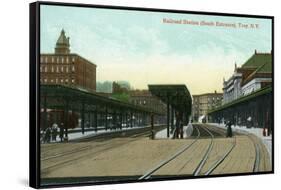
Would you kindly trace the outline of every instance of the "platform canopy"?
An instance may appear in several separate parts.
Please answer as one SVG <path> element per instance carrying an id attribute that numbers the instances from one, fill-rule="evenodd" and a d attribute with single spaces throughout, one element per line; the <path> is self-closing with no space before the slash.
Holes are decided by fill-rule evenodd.
<path id="1" fill-rule="evenodd" d="M 162 85 L 155 84 L 151 84 L 149 85 L 148 86 L 149 90 L 152 94 L 160 99 L 165 103 L 172 106 L 175 110 L 175 111 L 179 111 L 189 115 L 191 114 L 192 103 L 192 99 L 189 91 L 186 86 L 187 85 L 181 84 L 160 84 Z"/>
<path id="2" fill-rule="evenodd" d="M 140 112 L 150 114 L 152 113 L 157 115 L 161 115 L 162 113 L 157 112 L 148 108 L 143 107 L 111 98 L 106 97 L 102 96 L 95 92 L 91 92 L 84 89 L 62 85 L 41 85 L 40 88 L 41 104 L 42 108 L 44 103 L 48 109 L 64 109 L 67 101 L 70 107 L 74 110 L 78 109 L 79 110 L 83 102 L 89 109 L 92 107 L 100 109 L 107 107 L 113 110 L 122 110 L 125 112 L 129 111 L 130 112 Z M 48 101 L 44 102 L 44 97 L 46 97 Z"/>

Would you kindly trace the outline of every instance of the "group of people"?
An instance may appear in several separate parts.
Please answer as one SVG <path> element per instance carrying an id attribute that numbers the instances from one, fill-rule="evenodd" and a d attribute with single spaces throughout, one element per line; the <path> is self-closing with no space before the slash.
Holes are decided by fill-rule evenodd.
<path id="1" fill-rule="evenodd" d="M 61 143 L 63 140 L 63 129 L 62 127 L 58 127 L 58 126 L 55 122 L 52 126 L 48 127 L 44 130 L 42 132 L 42 142 L 45 143 L 56 142 L 57 140 L 57 136 L 59 135 Z"/>

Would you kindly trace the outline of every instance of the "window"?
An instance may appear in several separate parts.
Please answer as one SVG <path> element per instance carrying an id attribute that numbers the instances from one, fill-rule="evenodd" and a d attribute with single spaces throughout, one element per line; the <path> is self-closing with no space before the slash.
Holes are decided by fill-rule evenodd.
<path id="1" fill-rule="evenodd" d="M 44 82 L 47 82 L 48 81 L 46 77 L 44 80 Z"/>
<path id="2" fill-rule="evenodd" d="M 54 67 L 52 65 L 51 70 L 51 72 L 54 72 Z"/>
<path id="3" fill-rule="evenodd" d="M 56 67 L 56 72 L 59 73 L 59 66 Z"/>
<path id="4" fill-rule="evenodd" d="M 58 83 L 58 78 L 56 78 L 56 83 Z"/>
<path id="5" fill-rule="evenodd" d="M 69 57 L 66 57 L 66 63 L 69 63 Z"/>
<path id="6" fill-rule="evenodd" d="M 61 83 L 63 83 L 63 81 L 65 80 L 61 79 Z"/>
<path id="7" fill-rule="evenodd" d="M 75 72 L 75 68 L 76 67 L 72 66 L 72 72 Z"/>
<path id="8" fill-rule="evenodd" d="M 48 57 L 45 57 L 45 63 L 49 62 L 48 61 Z"/>
<path id="9" fill-rule="evenodd" d="M 73 56 L 72 58 L 72 62 L 75 62 L 75 58 Z"/>
<path id="10" fill-rule="evenodd" d="M 41 63 L 43 63 L 43 57 L 41 57 L 40 60 Z"/>
<path id="11" fill-rule="evenodd" d="M 63 70 L 63 66 L 61 66 L 61 72 L 63 72 L 64 68 Z"/>
<path id="12" fill-rule="evenodd" d="M 45 68 L 45 72 L 49 71 L 48 70 L 46 65 Z"/>
<path id="13" fill-rule="evenodd" d="M 64 63 L 64 58 L 62 56 L 62 63 Z"/>
<path id="14" fill-rule="evenodd" d="M 43 68 L 42 70 L 42 66 L 40 66 L 40 72 L 42 72 Z"/>
<path id="15" fill-rule="evenodd" d="M 59 63 L 59 57 L 57 57 L 57 63 Z"/>
<path id="16" fill-rule="evenodd" d="M 54 63 L 54 57 L 51 58 L 52 63 Z"/>
<path id="17" fill-rule="evenodd" d="M 75 83 L 75 79 L 72 79 L 71 82 L 74 83 Z"/>
<path id="18" fill-rule="evenodd" d="M 67 65 L 66 67 L 66 73 L 70 72 L 69 71 L 69 67 Z"/>
<path id="19" fill-rule="evenodd" d="M 55 80 L 51 79 L 51 83 L 55 82 L 53 81 Z"/>

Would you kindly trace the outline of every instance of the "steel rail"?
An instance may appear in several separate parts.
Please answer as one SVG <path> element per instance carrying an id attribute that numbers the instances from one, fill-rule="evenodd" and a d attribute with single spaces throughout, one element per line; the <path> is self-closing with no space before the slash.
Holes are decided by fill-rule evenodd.
<path id="1" fill-rule="evenodd" d="M 192 143 L 185 146 L 169 158 L 161 162 L 157 165 L 148 171 L 143 175 L 139 178 L 138 179 L 138 180 L 149 179 L 153 173 L 154 173 L 168 163 L 173 160 L 188 149 L 198 140 L 200 136 L 200 132 L 196 126 L 196 129 L 198 133 L 198 134 L 195 140 L 192 141 Z"/>
<path id="2" fill-rule="evenodd" d="M 106 151 L 117 147 L 122 146 L 126 144 L 131 143 L 140 139 L 136 138 L 137 137 L 145 136 L 146 137 L 149 133 L 149 131 L 147 131 L 139 134 L 135 134 L 133 138 L 128 141 L 117 144 L 112 144 L 113 146 L 106 147 L 105 149 L 102 149 L 96 152 L 91 152 L 87 154 L 83 155 L 73 159 L 65 160 L 63 161 L 52 165 L 44 168 L 42 168 L 42 173 L 47 173 L 50 169 L 57 168 L 63 165 L 76 161 L 89 156 L 90 155 L 96 155 L 104 151 Z M 62 155 L 62 154 L 58 156 L 53 156 L 53 158 L 56 158 L 61 157 L 66 155 L 68 154 Z M 112 143 L 108 143 L 101 145 L 102 146 L 107 146 L 111 144 Z M 89 150 L 85 148 L 83 151 L 87 150 Z M 73 154 L 74 152 L 70 153 Z M 48 161 L 47 159 L 46 161 Z"/>
<path id="3" fill-rule="evenodd" d="M 41 161 L 43 161 L 55 158 L 64 156 L 76 153 L 82 151 L 90 149 L 92 147 L 89 145 L 87 146 L 86 146 L 78 148 L 73 149 L 69 151 L 67 151 L 60 153 L 44 158 L 41 159 Z"/>
<path id="4" fill-rule="evenodd" d="M 232 145 L 228 151 L 216 162 L 212 165 L 208 171 L 204 174 L 205 176 L 209 175 L 221 164 L 230 153 L 234 148 L 236 145 L 236 136 L 233 141 Z"/>
<path id="5" fill-rule="evenodd" d="M 206 162 L 211 151 L 213 147 L 213 143 L 214 135 L 207 129 L 203 127 L 202 128 L 202 129 L 209 133 L 212 138 L 211 137 L 211 141 L 206 152 L 201 160 L 199 164 L 196 168 L 193 173 L 194 176 L 198 176 L 198 175 L 201 171 Z"/>
<path id="6" fill-rule="evenodd" d="M 256 152 L 255 157 L 255 159 L 253 168 L 253 172 L 257 172 L 259 171 L 260 159 L 260 148 L 258 144 L 256 143 L 255 142 L 253 138 L 253 137 L 248 134 L 247 136 L 250 138 L 253 143 L 255 147 L 255 154 Z"/>
<path id="7" fill-rule="evenodd" d="M 60 153 L 44 158 L 41 159 L 41 161 L 45 161 L 47 160 L 56 158 L 68 155 L 75 154 L 75 153 L 83 151 L 88 150 L 93 147 L 89 145 L 87 146 L 85 146 L 77 148 L 67 151 Z M 144 136 L 144 137 L 150 134 L 150 132 L 148 131 L 146 132 L 145 132 L 138 134 L 130 136 L 130 138 L 134 138 Z M 104 146 L 110 144 L 111 142 L 101 145 L 98 146 Z"/>

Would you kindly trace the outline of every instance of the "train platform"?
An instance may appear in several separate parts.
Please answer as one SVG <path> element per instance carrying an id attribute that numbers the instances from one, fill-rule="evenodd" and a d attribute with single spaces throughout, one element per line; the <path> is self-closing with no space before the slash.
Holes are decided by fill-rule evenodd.
<path id="1" fill-rule="evenodd" d="M 98 135 L 112 133 L 116 133 L 122 131 L 127 131 L 144 128 L 148 127 L 147 124 L 146 126 L 130 127 L 122 127 L 122 129 L 110 129 L 106 130 L 104 129 L 100 129 L 97 131 L 94 130 L 94 129 L 90 131 L 85 131 L 83 135 L 81 131 L 82 130 L 77 129 L 77 128 L 74 130 L 69 130 L 68 139 L 68 141 L 79 140 L 81 140 L 87 138 L 94 137 Z M 51 140 L 50 143 L 53 143 L 60 142 L 60 138 L 58 134 L 56 140 L 57 141 Z"/>
<path id="2" fill-rule="evenodd" d="M 267 136 L 263 136 L 263 129 L 261 128 L 247 128 L 246 126 L 242 126 L 234 125 L 233 127 L 232 125 L 232 130 L 239 133 L 249 133 L 254 135 L 260 139 L 265 146 L 268 152 L 271 161 L 272 157 L 272 135 Z M 210 125 L 224 129 L 226 129 L 225 124 L 213 123 L 207 123 Z"/>
<path id="3" fill-rule="evenodd" d="M 183 126 L 183 133 L 184 131 L 183 137 L 186 138 L 190 137 L 193 132 L 193 127 L 191 123 L 190 122 L 187 126 Z M 155 139 L 166 139 L 168 138 L 167 135 L 167 129 L 164 129 L 160 131 L 155 134 Z M 169 137 L 171 139 L 173 138 L 173 134 L 171 132 Z"/>

